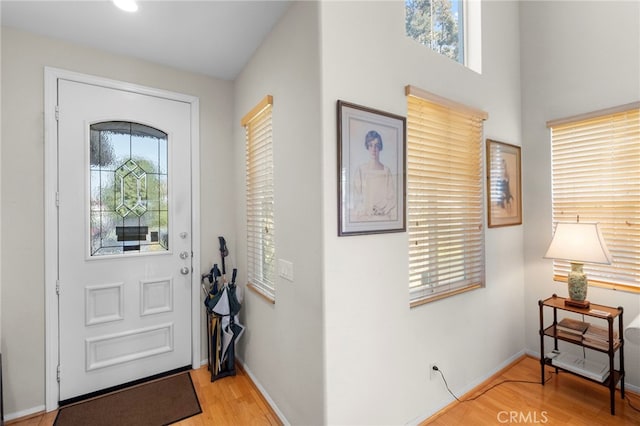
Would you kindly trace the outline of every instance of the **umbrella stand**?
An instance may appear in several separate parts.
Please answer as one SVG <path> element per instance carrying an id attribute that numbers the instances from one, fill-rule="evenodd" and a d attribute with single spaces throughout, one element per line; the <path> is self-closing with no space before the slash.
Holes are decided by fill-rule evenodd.
<path id="1" fill-rule="evenodd" d="M 238 316 L 241 306 L 236 294 L 236 283 L 237 269 L 233 269 L 231 282 L 227 282 L 225 276 L 226 270 L 224 258 L 229 254 L 226 246 L 226 242 L 223 237 L 219 237 L 222 262 L 222 273 L 215 264 L 210 273 L 202 277 L 203 287 L 206 277 L 211 284 L 204 301 L 207 315 L 207 336 L 208 368 L 211 372 L 211 382 L 224 377 L 236 375 L 235 362 L 235 344 L 244 332 L 245 327 L 238 322 Z M 221 282 L 217 281 L 219 276 L 223 276 Z"/>

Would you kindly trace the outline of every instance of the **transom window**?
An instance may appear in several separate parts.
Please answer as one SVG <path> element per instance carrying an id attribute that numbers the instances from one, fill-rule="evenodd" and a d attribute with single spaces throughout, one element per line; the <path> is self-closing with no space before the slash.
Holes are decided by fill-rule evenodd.
<path id="1" fill-rule="evenodd" d="M 405 18 L 406 34 L 413 39 L 439 53 L 460 63 L 465 64 L 465 43 L 464 30 L 465 26 L 463 9 L 465 3 L 461 0 L 405 0 L 406 13 Z"/>
<path id="2" fill-rule="evenodd" d="M 405 0 L 405 30 L 408 37 L 442 55 L 453 60 L 478 73 L 482 73 L 482 33 L 481 0 Z"/>

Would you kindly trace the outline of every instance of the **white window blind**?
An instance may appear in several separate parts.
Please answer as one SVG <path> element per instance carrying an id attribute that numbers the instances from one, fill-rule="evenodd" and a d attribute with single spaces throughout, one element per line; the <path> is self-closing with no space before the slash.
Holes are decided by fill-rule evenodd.
<path id="1" fill-rule="evenodd" d="M 585 264 L 584 269 L 589 279 L 588 283 L 625 290 L 640 291 L 640 102 L 609 110 L 546 123 L 551 129 L 552 151 L 553 222 L 574 222 L 578 219 L 583 222 L 598 222 L 613 259 L 612 265 Z M 570 268 L 568 262 L 554 260 L 554 280 L 565 281 Z"/>
<path id="2" fill-rule="evenodd" d="M 407 132 L 408 149 L 407 168 L 407 201 L 409 248 L 409 288 L 411 307 L 416 305 L 485 286 L 483 168 L 483 120 L 487 117 L 486 113 L 435 96 L 409 85 L 406 90 L 408 103 Z"/>
<path id="3" fill-rule="evenodd" d="M 273 100 L 272 96 L 267 96 L 242 119 L 241 123 L 246 129 L 246 200 L 247 222 L 247 270 L 249 286 L 270 301 L 275 303 L 275 257 L 274 234 L 274 192 L 273 169 L 272 140 L 272 110 Z"/>

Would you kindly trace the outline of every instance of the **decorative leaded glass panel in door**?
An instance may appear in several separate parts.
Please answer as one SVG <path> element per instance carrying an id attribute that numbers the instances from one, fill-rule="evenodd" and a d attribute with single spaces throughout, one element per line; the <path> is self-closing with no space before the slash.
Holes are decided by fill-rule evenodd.
<path id="1" fill-rule="evenodd" d="M 137 123 L 117 121 L 95 123 L 90 126 L 90 236 L 91 256 L 114 255 L 126 253 L 144 253 L 169 250 L 168 231 L 168 199 L 167 134 L 157 129 Z"/>

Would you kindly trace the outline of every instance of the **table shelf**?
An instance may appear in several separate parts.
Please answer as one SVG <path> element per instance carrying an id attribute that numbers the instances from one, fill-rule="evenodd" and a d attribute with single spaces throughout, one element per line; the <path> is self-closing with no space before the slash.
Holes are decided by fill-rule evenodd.
<path id="1" fill-rule="evenodd" d="M 603 305 L 592 304 L 587 308 L 581 308 L 564 304 L 567 299 L 555 295 L 544 300 L 539 300 L 540 330 L 539 328 L 540 340 L 541 385 L 545 385 L 545 366 L 552 366 L 557 372 L 561 370 L 609 388 L 610 397 L 610 409 L 611 415 L 615 415 L 615 395 L 616 385 L 620 384 L 622 400 L 625 396 L 624 381 L 625 374 L 624 365 L 623 311 L 622 307 L 615 308 Z M 553 348 L 557 352 L 559 340 L 565 342 L 606 354 L 608 358 L 609 374 L 603 381 L 595 380 L 579 372 L 553 364 L 553 360 L 546 355 L 545 349 L 545 337 L 553 339 Z M 570 336 L 560 333 L 558 327 L 558 311 L 578 314 L 599 320 L 603 320 L 607 322 L 608 337 L 606 346 L 595 345 L 589 342 L 585 342 L 582 336 Z M 550 308 L 553 312 L 553 321 L 550 325 L 545 326 L 544 314 L 545 308 Z M 614 361 L 617 353 L 619 360 L 619 369 L 614 369 Z M 617 319 L 618 338 L 614 338 L 614 323 Z"/>

